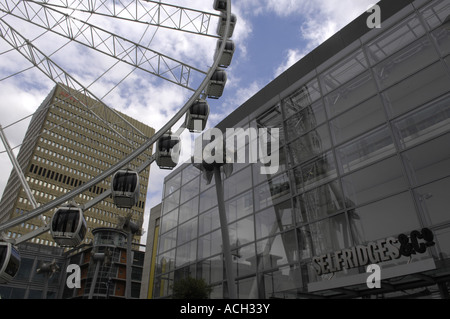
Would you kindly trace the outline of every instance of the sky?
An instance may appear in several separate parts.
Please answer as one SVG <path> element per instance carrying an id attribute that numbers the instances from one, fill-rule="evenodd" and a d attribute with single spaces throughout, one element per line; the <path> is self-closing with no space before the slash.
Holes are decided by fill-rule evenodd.
<path id="1" fill-rule="evenodd" d="M 375 0 L 232 0 L 232 11 L 237 17 L 237 23 L 232 39 L 237 47 L 231 65 L 226 69 L 228 78 L 224 93 L 219 100 L 208 100 L 211 110 L 207 127 L 213 127 L 234 110 L 292 65 L 373 5 Z M 180 86 L 120 62 L 110 57 L 11 16 L 0 11 L 0 27 L 6 22 L 15 29 L 98 98 L 108 105 L 158 130 L 186 103 L 193 92 Z M 56 84 L 2 39 L 0 40 L 0 125 L 4 127 L 7 138 L 16 155 L 24 137 L 31 116 Z M 206 72 L 212 64 L 216 43 L 216 38 L 161 28 L 149 27 L 145 24 L 120 21 L 112 18 L 66 11 L 66 13 L 116 34 Z M 154 162 L 151 167 L 143 226 L 147 226 L 150 209 L 161 202 L 164 177 L 172 171 L 160 169 Z M 168 0 L 163 3 L 215 13 L 212 0 Z M 0 145 L 0 192 L 3 192 L 12 167 L 3 145 Z M 182 136 L 182 145 L 189 145 L 197 135 L 185 131 Z M 202 78 L 202 74 L 192 74 L 192 88 L 197 88 Z M 180 163 L 188 159 L 189 152 L 183 152 Z M 213 19 L 211 27 L 214 31 L 218 19 Z M 6 0 L 0 0 L 0 9 L 2 9 Z M 178 122 L 172 130 L 177 129 L 182 122 Z"/>

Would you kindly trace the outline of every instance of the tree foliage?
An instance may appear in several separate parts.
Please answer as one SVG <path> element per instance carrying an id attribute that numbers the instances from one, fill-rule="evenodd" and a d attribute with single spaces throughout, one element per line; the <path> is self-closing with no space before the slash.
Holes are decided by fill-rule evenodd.
<path id="1" fill-rule="evenodd" d="M 172 299 L 208 299 L 210 294 L 212 290 L 206 283 L 203 279 L 197 279 L 190 277 L 186 277 L 186 278 L 176 281 L 173 286 L 173 292 Z"/>

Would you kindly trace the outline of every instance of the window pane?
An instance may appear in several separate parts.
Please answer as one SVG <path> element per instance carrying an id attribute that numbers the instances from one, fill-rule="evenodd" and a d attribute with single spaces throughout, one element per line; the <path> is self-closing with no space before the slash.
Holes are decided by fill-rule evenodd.
<path id="1" fill-rule="evenodd" d="M 196 261 L 196 254 L 197 242 L 198 241 L 194 240 L 182 246 L 179 246 L 176 251 L 176 260 L 175 265 L 176 267 L 180 267 L 192 262 Z"/>
<path id="2" fill-rule="evenodd" d="M 394 122 L 394 125 L 397 130 L 403 147 L 409 147 L 450 130 L 450 95 L 445 98 L 437 102 L 435 102 L 431 105 L 427 105 L 416 111 L 405 116 Z"/>
<path id="3" fill-rule="evenodd" d="M 433 29 L 443 23 L 450 13 L 450 6 L 448 2 L 444 0 L 439 1 L 434 1 L 431 5 L 427 6 L 420 10 L 423 18 L 429 29 Z"/>
<path id="4" fill-rule="evenodd" d="M 290 264 L 298 260 L 297 246 L 294 231 L 289 231 L 257 242 L 258 269 L 261 271 L 262 270 L 275 268 L 281 265 Z"/>
<path id="5" fill-rule="evenodd" d="M 257 163 L 250 165 L 253 169 L 253 185 L 257 185 L 270 179 L 275 175 L 279 174 L 280 172 L 284 172 L 287 168 L 287 164 L 284 147 L 283 147 L 279 149 L 279 164 L 278 171 L 273 174 L 266 174 L 264 171 L 262 174 L 261 170 L 264 165 L 260 163 Z"/>
<path id="6" fill-rule="evenodd" d="M 396 54 L 388 58 L 380 64 L 377 65 L 374 70 L 380 84 L 383 89 L 388 87 L 418 70 L 424 67 L 432 61 L 434 61 L 439 58 L 433 45 L 427 37 L 424 37 L 413 43 Z"/>
<path id="7" fill-rule="evenodd" d="M 304 284 L 302 279 L 302 275 L 300 269 L 296 266 L 285 266 L 287 267 L 282 267 L 274 271 L 261 274 L 263 278 L 264 295 L 259 297 L 264 299 L 279 298 L 285 298 L 286 291 L 296 291 L 302 288 Z"/>
<path id="8" fill-rule="evenodd" d="M 217 207 L 199 216 L 199 235 L 202 235 L 206 233 L 216 229 L 220 227 L 220 221 L 218 209 Z"/>
<path id="9" fill-rule="evenodd" d="M 437 45 L 442 56 L 445 56 L 450 53 L 450 32 L 446 26 L 443 26 L 432 32 L 432 36 L 434 40 Z"/>
<path id="10" fill-rule="evenodd" d="M 228 178 L 224 182 L 224 199 L 226 200 L 234 196 L 242 193 L 248 189 L 252 186 L 252 171 L 251 166 L 249 166 Z"/>
<path id="11" fill-rule="evenodd" d="M 179 223 L 181 223 L 194 217 L 198 215 L 198 195 L 191 200 L 180 206 L 180 210 Z"/>
<path id="12" fill-rule="evenodd" d="M 411 174 L 412 182 L 416 185 L 429 182 L 446 176 L 450 175 L 450 134 L 447 134 L 436 139 L 414 148 L 404 153 L 403 156 L 405 164 Z"/>
<path id="13" fill-rule="evenodd" d="M 334 90 L 339 87 L 346 82 L 354 78 L 365 70 L 367 69 L 368 65 L 364 56 L 363 50 L 358 50 L 358 51 L 337 64 L 333 67 L 326 71 L 320 78 L 324 92 L 324 93 L 328 93 Z"/>
<path id="14" fill-rule="evenodd" d="M 284 203 L 276 205 L 261 212 L 255 215 L 256 237 L 258 239 L 274 235 L 279 232 L 287 229 L 293 226 L 292 209 L 290 201 L 285 201 Z"/>
<path id="15" fill-rule="evenodd" d="M 230 242 L 231 246 L 238 247 L 247 243 L 254 241 L 254 225 L 253 216 L 250 216 L 229 225 Z"/>
<path id="16" fill-rule="evenodd" d="M 428 217 L 431 225 L 438 224 L 444 222 L 448 222 L 450 219 L 450 215 L 448 209 L 450 206 L 450 198 L 449 194 L 450 186 L 450 178 L 446 178 L 416 189 L 415 191 L 418 197 L 420 205 L 421 205 L 424 212 Z"/>
<path id="17" fill-rule="evenodd" d="M 205 280 L 209 284 L 216 282 L 222 281 L 224 276 L 224 271 L 223 266 L 224 262 L 222 256 L 217 256 L 212 258 L 202 261 L 197 264 L 197 275 Z"/>
<path id="18" fill-rule="evenodd" d="M 204 258 L 210 257 L 210 256 L 218 254 L 222 252 L 222 238 L 221 231 L 220 229 L 218 230 L 213 232 L 205 236 L 199 238 L 198 243 L 198 257 L 199 259 Z"/>
<path id="19" fill-rule="evenodd" d="M 253 212 L 253 199 L 252 192 L 250 191 L 244 194 L 226 202 L 225 204 L 225 208 L 227 216 L 228 223 L 233 221 L 244 216 L 246 216 Z"/>
<path id="20" fill-rule="evenodd" d="M 330 122 L 330 126 L 332 131 L 332 135 L 336 144 L 340 143 L 374 128 L 379 125 L 385 122 L 386 118 L 383 106 L 379 97 L 376 96 L 372 98 L 338 117 Z"/>
<path id="21" fill-rule="evenodd" d="M 383 158 L 394 153 L 395 149 L 390 132 L 386 126 L 369 133 L 358 139 L 342 146 L 337 149 L 337 153 L 341 163 L 341 166 L 344 172 L 349 172 Z"/>
<path id="22" fill-rule="evenodd" d="M 301 195 L 298 200 L 302 214 L 299 222 L 304 223 L 327 217 L 343 209 L 344 209 L 344 202 L 340 185 L 336 180 L 330 183 L 322 185 Z"/>
<path id="23" fill-rule="evenodd" d="M 383 93 L 383 97 L 390 113 L 393 117 L 422 105 L 447 92 L 450 87 L 450 79 L 441 61 L 434 64 L 404 80 L 400 83 L 390 88 Z"/>
<path id="24" fill-rule="evenodd" d="M 378 198 L 398 192 L 406 189 L 408 185 L 403 175 L 400 160 L 396 157 L 392 157 L 388 159 L 365 168 L 343 178 L 342 181 L 345 195 L 355 206 L 369 201 Z"/>
<path id="25" fill-rule="evenodd" d="M 211 208 L 217 205 L 217 200 L 216 189 L 217 188 L 213 187 L 203 192 L 200 196 L 200 212 L 202 212 Z"/>
<path id="26" fill-rule="evenodd" d="M 177 226 L 178 222 L 178 209 L 176 209 L 171 212 L 168 213 L 162 217 L 161 228 L 161 233 L 164 233 L 169 230 L 172 229 Z"/>
<path id="27" fill-rule="evenodd" d="M 298 192 L 302 192 L 334 178 L 337 176 L 336 167 L 334 157 L 331 152 L 328 152 L 316 157 L 309 161 L 294 169 L 294 174 Z"/>
<path id="28" fill-rule="evenodd" d="M 414 205 L 413 201 L 409 192 L 407 192 L 361 207 L 357 208 L 351 217 L 351 225 L 354 235 L 354 237 L 358 244 L 379 239 L 388 237 L 420 228 L 418 217 Z"/>
<path id="29" fill-rule="evenodd" d="M 289 149 L 294 159 L 293 158 L 294 163 L 300 163 L 300 161 L 304 161 L 309 158 L 330 148 L 331 146 L 331 141 L 330 136 L 327 125 L 325 124 L 301 136 L 296 135 L 294 141 L 289 145 Z"/>
<path id="30" fill-rule="evenodd" d="M 164 252 L 176 247 L 176 234 L 177 236 L 176 228 L 175 230 L 168 232 L 160 237 L 159 249 L 158 252 Z"/>
<path id="31" fill-rule="evenodd" d="M 413 15 L 397 26 L 386 32 L 367 45 L 369 60 L 374 64 L 379 62 L 411 43 L 425 34 L 425 30 L 417 17 Z"/>
<path id="32" fill-rule="evenodd" d="M 285 103 L 287 109 L 289 105 L 291 109 L 290 114 L 285 114 L 286 118 L 287 137 L 290 141 L 297 136 L 299 136 L 319 125 L 326 120 L 324 108 L 322 102 L 318 101 L 312 105 L 309 105 L 305 107 L 294 110 L 294 107 L 288 102 Z"/>
<path id="33" fill-rule="evenodd" d="M 181 187 L 181 197 L 180 202 L 183 203 L 186 201 L 191 199 L 199 193 L 199 178 L 195 178 L 195 179 Z"/>
<path id="34" fill-rule="evenodd" d="M 182 183 L 185 184 L 190 181 L 195 177 L 199 176 L 200 172 L 201 171 L 192 165 L 188 165 L 182 172 Z"/>
<path id="35" fill-rule="evenodd" d="M 377 92 L 377 88 L 370 72 L 367 72 L 353 79 L 349 82 L 338 89 L 327 95 L 325 99 L 326 103 L 326 109 L 329 117 L 331 117 L 346 110 L 372 96 Z"/>
<path id="36" fill-rule="evenodd" d="M 178 207 L 179 203 L 179 199 L 180 191 L 176 191 L 164 199 L 163 204 L 163 214 L 164 214 Z"/>
<path id="37" fill-rule="evenodd" d="M 255 190 L 255 197 L 256 210 L 258 210 L 271 206 L 276 203 L 278 199 L 285 195 L 289 194 L 289 182 L 287 174 L 283 172 L 283 174 L 259 186 Z"/>
<path id="38" fill-rule="evenodd" d="M 193 219 L 183 224 L 178 227 L 177 244 L 178 246 L 191 240 L 197 237 L 197 226 L 198 222 L 196 218 Z"/>
<path id="39" fill-rule="evenodd" d="M 181 180 L 181 176 L 179 173 L 166 182 L 165 181 L 165 185 L 164 196 L 167 196 L 174 192 L 174 191 L 180 187 Z"/>

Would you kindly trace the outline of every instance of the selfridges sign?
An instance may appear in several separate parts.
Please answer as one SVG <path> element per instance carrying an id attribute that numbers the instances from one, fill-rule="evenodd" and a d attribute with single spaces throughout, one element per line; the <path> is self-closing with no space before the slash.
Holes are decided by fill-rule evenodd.
<path id="1" fill-rule="evenodd" d="M 434 236 L 431 230 L 427 228 L 420 230 L 414 230 L 409 235 L 401 234 L 396 237 L 390 237 L 362 245 L 358 245 L 347 249 L 337 251 L 312 258 L 312 264 L 318 275 L 320 275 L 337 272 L 343 270 L 382 262 L 397 259 L 403 256 L 409 257 L 415 254 L 421 254 L 426 252 L 427 248 L 434 245 Z"/>

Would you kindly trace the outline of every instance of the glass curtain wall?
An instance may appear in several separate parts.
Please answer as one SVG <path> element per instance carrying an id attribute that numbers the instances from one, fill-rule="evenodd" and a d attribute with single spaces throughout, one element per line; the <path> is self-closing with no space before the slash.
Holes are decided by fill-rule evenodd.
<path id="1" fill-rule="evenodd" d="M 233 174 L 224 180 L 225 200 L 232 249 L 233 263 L 239 298 L 300 298 L 308 292 L 308 283 L 330 279 L 330 275 L 317 275 L 311 264 L 312 257 L 425 227 L 434 231 L 436 244 L 432 254 L 446 257 L 450 254 L 450 214 L 448 214 L 450 177 L 450 26 L 442 23 L 450 14 L 450 3 L 441 0 L 429 2 L 398 21 L 392 21 L 376 37 L 357 40 L 345 56 L 334 57 L 298 83 L 302 83 L 265 110 L 261 109 L 235 126 L 245 128 L 278 128 L 280 132 L 278 172 L 268 175 L 261 174 L 262 161 L 244 164 L 235 164 Z M 202 278 L 213 287 L 212 298 L 224 298 L 226 291 L 220 227 L 214 182 L 208 185 L 200 172 L 191 165 L 184 165 L 165 180 L 160 240 L 157 258 L 156 298 L 170 297 L 173 281 L 184 276 Z M 336 278 L 365 270 L 356 269 L 335 273 Z"/>

